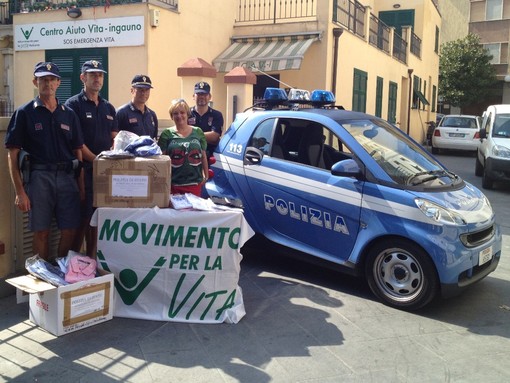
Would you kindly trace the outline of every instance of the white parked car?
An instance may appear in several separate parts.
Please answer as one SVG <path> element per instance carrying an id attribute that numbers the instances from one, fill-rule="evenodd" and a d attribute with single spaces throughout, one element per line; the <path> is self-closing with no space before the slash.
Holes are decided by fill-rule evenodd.
<path id="1" fill-rule="evenodd" d="M 483 176 L 482 183 L 482 187 L 486 189 L 493 189 L 493 181 L 502 180 L 510 181 L 510 105 L 490 105 L 484 113 L 482 126 L 480 132 L 481 143 L 479 144 L 475 168 L 475 174 L 478 176 Z"/>
<path id="2" fill-rule="evenodd" d="M 432 147 L 432 153 L 437 154 L 441 149 L 450 150 L 463 150 L 476 152 L 479 144 L 479 133 L 481 125 L 481 117 L 472 115 L 445 115 L 440 121 L 433 134 L 431 143 Z"/>

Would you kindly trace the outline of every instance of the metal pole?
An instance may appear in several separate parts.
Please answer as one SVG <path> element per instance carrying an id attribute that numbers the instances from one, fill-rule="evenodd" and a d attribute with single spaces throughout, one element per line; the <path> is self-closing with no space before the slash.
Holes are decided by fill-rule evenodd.
<path id="1" fill-rule="evenodd" d="M 336 97 L 336 83 L 337 77 L 338 55 L 338 41 L 343 32 L 343 28 L 334 28 L 333 30 L 334 42 L 333 62 L 332 75 L 332 85 L 331 89 L 332 91 L 335 95 Z"/>

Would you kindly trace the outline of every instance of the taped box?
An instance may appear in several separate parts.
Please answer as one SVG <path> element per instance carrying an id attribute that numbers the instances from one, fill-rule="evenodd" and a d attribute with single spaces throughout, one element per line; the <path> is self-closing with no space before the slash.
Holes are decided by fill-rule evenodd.
<path id="1" fill-rule="evenodd" d="M 137 157 L 125 159 L 117 159 L 98 157 L 93 161 L 93 183 L 94 197 L 93 206 L 98 207 L 141 208 L 149 208 L 157 206 L 162 208 L 169 207 L 171 173 L 170 157 L 166 155 L 147 157 Z"/>
<path id="2" fill-rule="evenodd" d="M 113 297 L 114 277 L 112 273 L 102 270 L 98 270 L 100 276 L 89 280 L 58 287 L 54 286 L 31 275 L 26 275 L 5 280 L 10 284 L 29 295 L 29 317 L 31 321 L 54 335 L 58 336 L 73 332 L 96 324 L 111 320 L 113 316 Z"/>

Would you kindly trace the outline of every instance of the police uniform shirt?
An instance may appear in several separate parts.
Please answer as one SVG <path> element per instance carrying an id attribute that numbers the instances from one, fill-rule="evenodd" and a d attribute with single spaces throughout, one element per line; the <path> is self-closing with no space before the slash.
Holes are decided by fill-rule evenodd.
<path id="1" fill-rule="evenodd" d="M 76 158 L 73 151 L 83 146 L 83 138 L 78 117 L 72 110 L 61 104 L 52 112 L 46 108 L 40 98 L 36 98 L 17 109 L 10 120 L 5 140 L 5 148 L 22 148 L 30 154 L 33 163 L 52 164 L 71 161 Z"/>
<path id="2" fill-rule="evenodd" d="M 208 106 L 208 111 L 201 116 L 199 114 L 196 110 L 195 105 L 191 109 L 191 116 L 188 120 L 188 124 L 194 126 L 200 127 L 204 132 L 212 131 L 217 133 L 221 136 L 222 132 L 222 128 L 224 123 L 222 113 Z M 207 147 L 207 152 L 209 156 L 217 146 L 208 144 Z"/>
<path id="3" fill-rule="evenodd" d="M 97 107 L 94 101 L 89 100 L 86 95 L 84 89 L 78 94 L 73 96 L 67 100 L 65 105 L 74 110 L 80 120 L 85 145 L 96 155 L 103 151 L 111 149 L 112 143 L 112 132 L 118 131 L 115 109 L 112 104 L 100 96 Z"/>
<path id="4" fill-rule="evenodd" d="M 158 132 L 158 120 L 155 112 L 146 106 L 145 107 L 145 112 L 143 113 L 135 107 L 133 103 L 131 101 L 117 109 L 118 130 L 125 130 L 136 134 L 139 136 L 146 135 L 156 139 Z"/>

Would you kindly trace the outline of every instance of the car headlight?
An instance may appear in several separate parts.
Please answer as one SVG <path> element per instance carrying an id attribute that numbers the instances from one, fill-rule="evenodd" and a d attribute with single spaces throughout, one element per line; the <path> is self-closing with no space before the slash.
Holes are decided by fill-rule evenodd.
<path id="1" fill-rule="evenodd" d="M 510 158 L 510 149 L 500 145 L 495 145 L 492 150 L 494 156 L 506 158 Z"/>
<path id="2" fill-rule="evenodd" d="M 466 221 L 458 214 L 452 211 L 430 201 L 424 199 L 416 198 L 415 202 L 419 209 L 429 218 L 434 221 L 438 223 L 449 225 L 465 225 Z"/>

